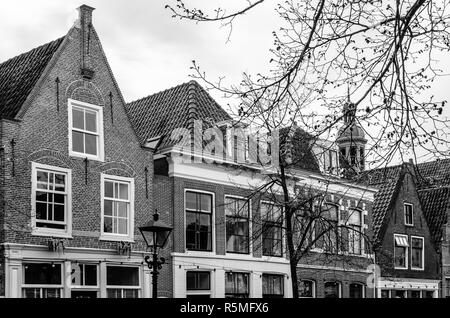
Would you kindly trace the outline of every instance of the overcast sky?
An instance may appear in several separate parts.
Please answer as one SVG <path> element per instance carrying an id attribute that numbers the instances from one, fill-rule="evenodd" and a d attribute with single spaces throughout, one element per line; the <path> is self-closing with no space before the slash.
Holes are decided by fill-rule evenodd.
<path id="1" fill-rule="evenodd" d="M 241 72 L 247 70 L 257 72 L 270 60 L 268 50 L 272 43 L 271 32 L 276 25 L 276 18 L 272 7 L 268 5 L 255 9 L 247 18 L 237 22 L 230 42 L 226 43 L 228 31 L 217 24 L 197 24 L 172 18 L 169 10 L 165 9 L 165 4 L 176 2 L 172 0 L 87 0 L 83 1 L 73 0 L 56 1 L 52 0 L 15 0 L 2 3 L 0 14 L 0 29 L 2 41 L 0 45 L 0 62 L 62 36 L 69 30 L 77 16 L 76 8 L 83 4 L 95 7 L 93 24 L 99 35 L 115 76 L 127 102 L 131 101 L 180 84 L 190 80 L 192 60 L 198 61 L 202 67 L 215 77 L 226 75 L 230 81 L 239 81 Z M 220 1 L 190 1 L 190 3 L 212 7 Z M 235 4 L 245 4 L 245 1 L 237 0 Z"/>
<path id="2" fill-rule="evenodd" d="M 227 43 L 228 29 L 216 24 L 205 23 L 199 24 L 172 18 L 169 10 L 165 9 L 165 5 L 176 3 L 176 0 L 66 0 L 62 1 L 48 0 L 16 0 L 14 1 L 3 1 L 0 13 L 0 62 L 65 35 L 77 17 L 76 8 L 82 4 L 86 4 L 95 8 L 93 22 L 102 42 L 104 49 L 126 101 L 129 102 L 186 82 L 190 80 L 192 60 L 196 60 L 205 71 L 214 79 L 225 75 L 228 83 L 238 83 L 244 70 L 251 73 L 266 72 L 270 57 L 269 50 L 273 45 L 272 31 L 277 30 L 279 21 L 273 7 L 278 1 L 269 1 L 251 11 L 242 19 L 237 20 L 234 25 L 231 41 Z M 221 3 L 230 8 L 243 7 L 248 1 L 242 0 L 227 1 L 221 0 L 186 0 L 189 4 L 203 9 L 214 8 Z M 449 77 L 441 79 L 434 83 L 432 93 L 438 98 L 448 99 L 448 87 Z M 450 69 L 450 59 L 445 55 L 441 63 L 445 70 Z M 217 93 L 211 93 L 224 107 L 227 101 Z M 443 111 L 450 118 L 450 106 Z"/>

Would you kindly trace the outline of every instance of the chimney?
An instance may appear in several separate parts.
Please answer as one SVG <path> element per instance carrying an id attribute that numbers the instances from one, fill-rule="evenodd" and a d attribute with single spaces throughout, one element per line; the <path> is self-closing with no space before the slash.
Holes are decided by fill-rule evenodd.
<path id="1" fill-rule="evenodd" d="M 91 46 L 92 28 L 92 12 L 96 9 L 85 5 L 83 5 L 78 8 L 79 14 L 79 24 L 80 32 L 81 68 L 81 74 L 84 79 L 90 80 L 93 78 L 94 74 L 90 57 Z"/>

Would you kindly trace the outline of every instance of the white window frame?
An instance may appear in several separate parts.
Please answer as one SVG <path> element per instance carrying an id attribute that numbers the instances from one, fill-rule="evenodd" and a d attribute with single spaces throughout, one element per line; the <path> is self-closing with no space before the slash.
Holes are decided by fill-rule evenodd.
<path id="1" fill-rule="evenodd" d="M 403 210 L 404 218 L 404 224 L 407 226 L 414 226 L 414 205 L 410 203 L 404 203 L 404 212 Z M 411 219 L 412 223 L 407 223 L 406 212 L 406 206 L 411 206 Z"/>
<path id="2" fill-rule="evenodd" d="M 425 252 L 424 254 L 425 248 L 425 242 L 424 237 L 416 236 L 411 236 L 410 248 L 411 250 L 410 256 L 411 258 L 411 270 L 419 271 L 423 271 L 424 270 L 425 256 Z M 422 242 L 422 262 L 421 267 L 413 267 L 412 256 L 412 247 L 413 249 L 412 240 L 414 239 L 420 239 Z"/>
<path id="3" fill-rule="evenodd" d="M 185 253 L 192 255 L 193 254 L 215 254 L 216 250 L 216 222 L 215 218 L 216 214 L 216 206 L 215 193 L 213 192 L 195 189 L 193 188 L 184 188 L 183 200 L 184 204 L 183 207 L 184 225 L 183 229 L 184 243 L 183 250 L 184 248 Z M 187 208 L 186 201 L 186 192 L 191 192 L 203 194 L 207 194 L 212 196 L 211 223 L 212 228 L 211 229 L 211 237 L 212 235 L 211 242 L 212 246 L 211 247 L 211 251 L 194 250 L 190 250 L 186 248 L 186 242 L 187 238 L 186 233 L 186 212 Z"/>
<path id="4" fill-rule="evenodd" d="M 224 205 L 225 227 L 224 239 L 225 245 L 225 251 L 226 255 L 231 254 L 238 257 L 240 256 L 244 256 L 248 255 L 252 256 L 253 254 L 252 230 L 252 203 L 251 199 L 245 197 L 233 195 L 229 195 L 228 194 L 224 195 L 224 204 L 225 206 L 225 202 L 226 198 L 227 198 L 246 201 L 247 202 L 249 211 L 248 212 L 249 236 L 249 252 L 247 253 L 231 252 L 227 251 L 227 237 L 226 220 L 227 216 L 225 212 L 225 207 Z"/>
<path id="5" fill-rule="evenodd" d="M 70 286 L 71 290 L 78 291 L 98 291 L 99 293 L 100 284 L 99 282 L 100 278 L 100 274 L 99 270 L 100 270 L 98 263 L 80 262 L 77 261 L 78 265 L 83 265 L 83 266 L 87 265 L 92 266 L 96 266 L 96 280 L 97 284 L 95 285 L 78 285 L 72 284 L 72 274 L 70 277 Z M 71 267 L 72 267 L 74 262 L 71 262 Z"/>
<path id="6" fill-rule="evenodd" d="M 396 246 L 396 237 L 402 237 L 406 239 L 406 242 L 409 242 L 408 235 L 398 234 L 394 234 L 394 269 L 405 270 L 407 270 L 409 265 L 409 246 L 405 247 L 402 248 L 404 248 L 406 252 L 405 259 L 405 267 L 401 267 L 395 266 L 396 261 L 396 256 L 395 252 Z"/>
<path id="7" fill-rule="evenodd" d="M 71 187 L 72 179 L 72 170 L 33 162 L 32 163 L 32 171 L 31 176 L 32 180 L 31 203 L 31 215 L 32 235 L 41 236 L 47 236 L 65 238 L 72 238 L 72 185 Z M 66 175 L 66 194 L 65 192 L 66 197 L 65 218 L 66 226 L 66 230 L 46 228 L 41 228 L 36 226 L 37 221 L 36 216 L 36 191 L 38 191 L 37 186 L 37 170 L 41 170 L 49 172 L 64 174 Z"/>
<path id="8" fill-rule="evenodd" d="M 264 288 L 263 286 L 264 282 L 264 275 L 275 276 L 282 278 L 283 289 L 283 293 L 282 298 L 286 298 L 286 275 L 283 273 L 269 272 L 265 272 L 261 274 L 261 285 L 262 291 L 261 289 L 261 294 L 262 298 L 264 296 L 263 292 Z M 314 289 L 313 290 L 314 292 Z"/>
<path id="9" fill-rule="evenodd" d="M 363 227 L 363 221 L 364 215 L 362 210 L 358 208 L 352 208 L 348 209 L 348 218 L 346 223 L 345 221 L 345 225 L 348 225 L 352 230 L 347 233 L 349 233 L 348 244 L 348 254 L 350 255 L 363 256 L 363 234 L 362 234 L 364 230 Z M 351 248 L 353 243 L 354 243 L 354 237 L 353 235 L 358 235 L 359 237 L 359 253 L 353 253 L 354 247 L 353 245 L 353 249 Z M 348 222 L 350 218 L 350 217 L 354 212 L 359 213 L 359 217 L 360 223 L 356 224 Z M 359 228 L 359 232 L 353 231 L 353 227 L 357 227 Z M 350 241 L 350 232 L 352 236 L 352 241 Z"/>
<path id="10" fill-rule="evenodd" d="M 304 299 L 316 298 L 316 281 L 311 279 L 300 279 L 299 282 L 304 281 L 311 282 L 312 284 L 312 297 L 304 297 L 300 296 L 299 298 L 306 298 Z"/>
<path id="11" fill-rule="evenodd" d="M 185 272 L 185 278 L 186 286 L 185 293 L 186 291 L 186 296 L 194 296 L 199 295 L 203 296 L 208 295 L 211 299 L 212 297 L 213 283 L 213 272 L 209 269 L 204 269 L 198 268 L 200 269 L 195 268 L 197 269 L 187 269 Z M 205 290 L 188 290 L 187 287 L 187 276 L 188 272 L 197 272 L 204 273 L 208 272 L 210 281 L 209 284 L 209 290 L 203 289 Z"/>
<path id="12" fill-rule="evenodd" d="M 42 293 L 43 289 L 59 289 L 60 291 L 60 298 L 64 298 L 65 297 L 64 292 L 64 264 L 59 262 L 24 262 L 22 265 L 22 276 L 21 293 L 21 297 L 24 298 L 24 289 L 40 289 L 40 294 L 42 299 Z M 54 263 L 54 265 L 60 265 L 61 273 L 61 284 L 57 285 L 39 284 L 25 284 L 25 268 L 26 264 L 51 264 Z"/>
<path id="13" fill-rule="evenodd" d="M 69 156 L 73 157 L 86 158 L 92 160 L 104 162 L 104 138 L 103 115 L 103 107 L 83 102 L 77 101 L 72 99 L 68 99 L 68 132 Z M 73 132 L 73 120 L 72 111 L 74 106 L 80 108 L 88 109 L 97 113 L 98 142 L 97 149 L 97 156 L 73 151 L 72 130 Z"/>
<path id="14" fill-rule="evenodd" d="M 111 263 L 106 265 L 105 272 L 106 273 L 104 285 L 106 290 L 106 294 L 105 297 L 107 297 L 108 293 L 108 289 L 119 289 L 121 290 L 122 300 L 123 298 L 123 294 L 124 290 L 138 290 L 138 297 L 136 298 L 141 298 L 142 292 L 142 279 L 141 268 L 137 266 L 127 265 L 120 265 Z M 138 271 L 138 280 L 139 284 L 138 286 L 120 285 L 108 285 L 107 280 L 108 267 L 121 267 L 137 269 Z"/>
<path id="15" fill-rule="evenodd" d="M 101 202 L 101 231 L 100 240 L 110 241 L 129 242 L 134 242 L 134 234 L 135 214 L 134 207 L 135 195 L 135 191 L 134 178 L 123 177 L 104 174 L 101 174 Z M 105 181 L 115 181 L 129 184 L 129 197 L 130 203 L 128 229 L 128 234 L 104 233 L 104 202 L 105 198 L 104 194 L 105 186 Z"/>

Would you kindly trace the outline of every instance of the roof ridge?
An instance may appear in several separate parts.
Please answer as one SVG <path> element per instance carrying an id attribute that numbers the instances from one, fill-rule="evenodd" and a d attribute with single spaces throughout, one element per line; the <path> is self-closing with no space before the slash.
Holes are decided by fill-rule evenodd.
<path id="1" fill-rule="evenodd" d="M 43 48 L 43 47 L 48 46 L 53 43 L 55 43 L 59 41 L 61 41 L 67 36 L 65 35 L 63 36 L 58 38 L 54 40 L 47 42 L 46 43 L 35 47 L 17 55 L 10 58 L 2 62 L 0 62 L 0 67 L 7 64 L 7 63 L 13 61 L 11 60 L 17 59 L 31 53 L 31 52 L 36 51 Z"/>
<path id="2" fill-rule="evenodd" d="M 188 81 L 190 82 L 185 82 L 174 86 L 148 95 L 144 97 L 140 98 L 137 99 L 126 103 L 128 105 L 136 103 L 147 99 L 151 97 L 153 97 L 157 95 L 162 94 L 175 89 L 178 88 L 185 86 L 191 83 L 193 81 Z"/>

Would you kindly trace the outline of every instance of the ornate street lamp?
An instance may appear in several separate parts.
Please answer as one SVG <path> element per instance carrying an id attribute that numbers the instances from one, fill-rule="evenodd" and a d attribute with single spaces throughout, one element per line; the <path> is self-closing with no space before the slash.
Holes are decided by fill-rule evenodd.
<path id="1" fill-rule="evenodd" d="M 152 260 L 150 260 L 151 257 L 147 255 L 144 259 L 148 266 L 152 271 L 153 298 L 157 298 L 157 280 L 159 272 L 166 260 L 162 257 L 158 260 L 158 248 L 164 248 L 168 240 L 170 234 L 173 229 L 161 221 L 159 221 L 159 215 L 156 210 L 156 212 L 153 216 L 153 220 L 141 227 L 139 229 L 148 247 L 152 248 L 153 254 Z"/>

